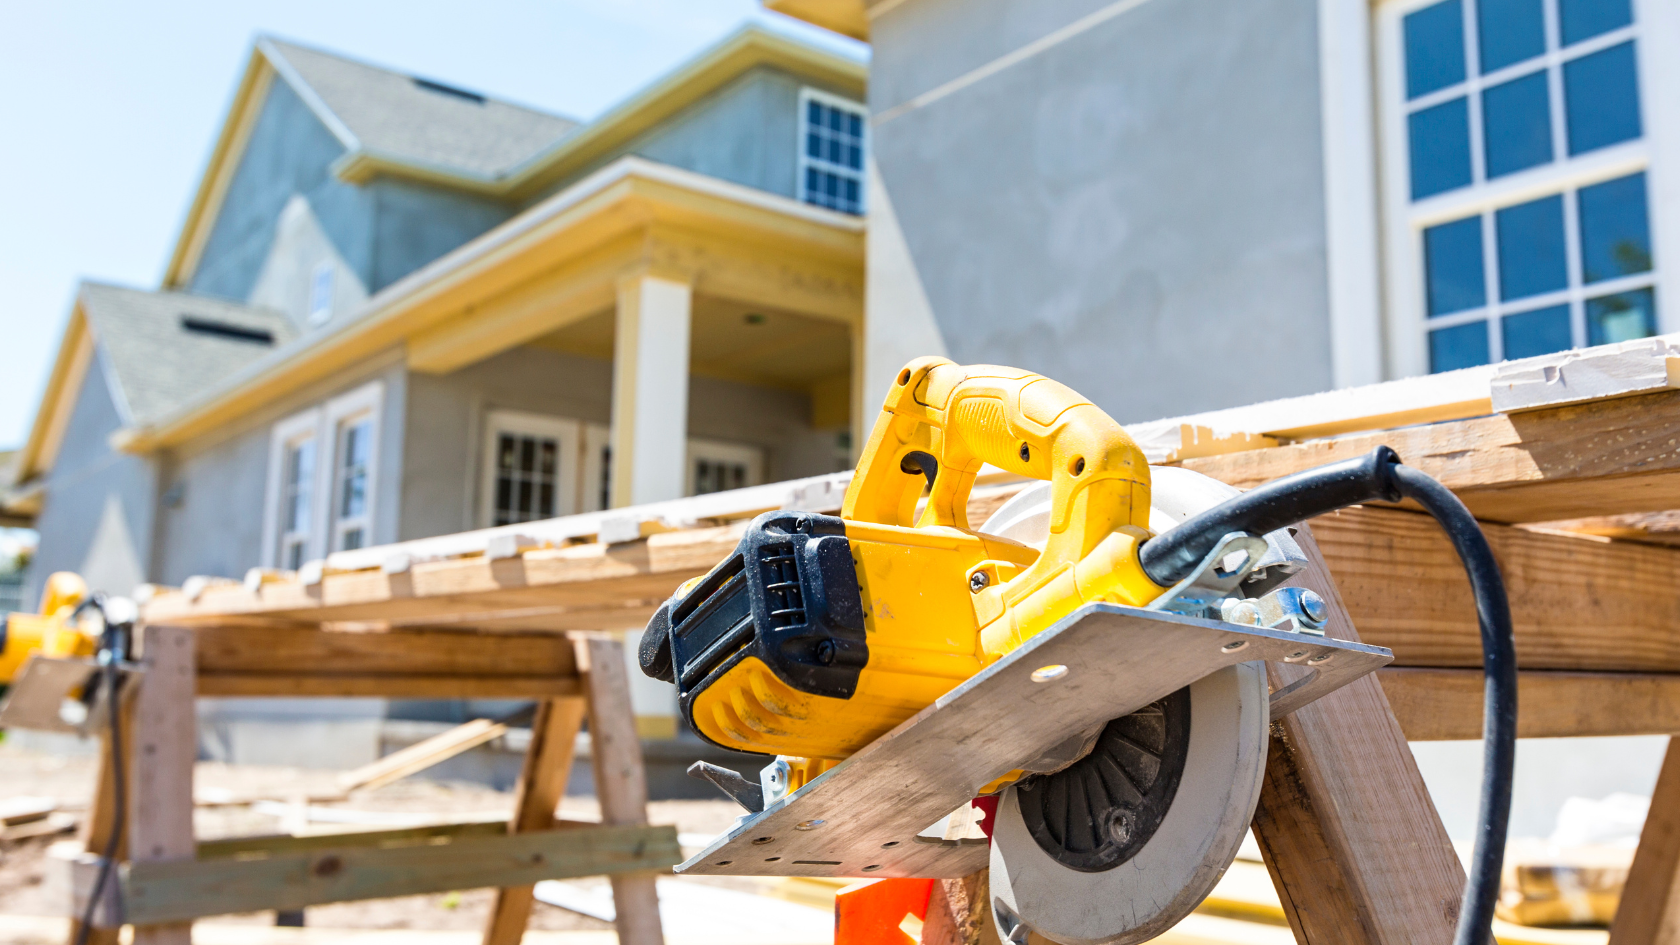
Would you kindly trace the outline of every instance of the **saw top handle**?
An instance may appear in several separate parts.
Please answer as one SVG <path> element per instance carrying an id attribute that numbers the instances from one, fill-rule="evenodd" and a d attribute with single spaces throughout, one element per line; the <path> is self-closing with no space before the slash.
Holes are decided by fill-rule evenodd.
<path id="1" fill-rule="evenodd" d="M 942 357 L 923 357 L 909 363 L 896 377 L 846 494 L 842 515 L 849 520 L 899 526 L 936 525 L 970 529 L 965 506 L 983 463 L 1052 484 L 1052 518 L 1049 538 L 1041 561 L 1045 568 L 1074 563 L 1121 525 L 1147 526 L 1150 507 L 1150 475 L 1145 457 L 1125 430 L 1102 410 L 1066 386 L 1029 371 L 989 365 L 960 366 Z M 921 522 L 915 521 L 915 508 L 924 484 L 920 453 L 931 455 L 939 464 Z"/>

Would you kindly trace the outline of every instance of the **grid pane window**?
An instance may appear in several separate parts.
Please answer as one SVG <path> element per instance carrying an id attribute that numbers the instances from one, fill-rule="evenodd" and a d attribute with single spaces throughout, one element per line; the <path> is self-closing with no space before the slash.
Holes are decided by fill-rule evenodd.
<path id="1" fill-rule="evenodd" d="M 497 526 L 550 518 L 557 516 L 560 444 L 557 438 L 504 432 L 497 435 L 496 479 L 492 523 Z"/>
<path id="2" fill-rule="evenodd" d="M 863 213 L 863 181 L 866 148 L 865 115 L 862 108 L 807 89 L 802 98 L 800 162 L 800 198 L 806 202 L 849 213 Z"/>
<path id="3" fill-rule="evenodd" d="M 706 494 L 741 488 L 749 484 L 748 466 L 744 463 L 702 458 L 694 460 L 695 494 Z"/>
<path id="4" fill-rule="evenodd" d="M 1650 244 L 1645 174 L 1639 173 L 1425 228 L 1422 233 L 1431 371 L 1547 354 L 1577 346 L 1611 343 L 1649 336 L 1657 331 L 1656 302 Z"/>
<path id="5" fill-rule="evenodd" d="M 1640 31 L 1630 0 L 1396 0 L 1382 17 L 1387 79 L 1385 131 L 1389 173 L 1391 283 L 1400 316 L 1421 330 L 1429 371 L 1442 371 L 1647 336 L 1661 329 L 1650 217 L 1652 196 L 1643 166 L 1648 159 L 1639 83 Z"/>
<path id="6" fill-rule="evenodd" d="M 1517 172 L 1556 163 L 1565 147 L 1571 157 L 1640 138 L 1642 134 L 1635 49 L 1629 0 L 1446 0 L 1406 13 L 1400 24 L 1406 100 L 1408 167 L 1411 200 L 1421 200 Z M 1562 86 L 1562 109 L 1555 108 L 1553 88 Z M 1562 28 L 1548 31 L 1549 16 L 1556 16 Z M 1560 126 L 1562 145 L 1554 143 L 1555 126 Z"/>
<path id="7" fill-rule="evenodd" d="M 365 546 L 368 537 L 369 485 L 373 432 L 373 422 L 370 417 L 343 423 L 340 427 L 338 461 L 336 483 L 337 501 L 335 531 L 336 535 L 335 550 L 355 550 Z"/>

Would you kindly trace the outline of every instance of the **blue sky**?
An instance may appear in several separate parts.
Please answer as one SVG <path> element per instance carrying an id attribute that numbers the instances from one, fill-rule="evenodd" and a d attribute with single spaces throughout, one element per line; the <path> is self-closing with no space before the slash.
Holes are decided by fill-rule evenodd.
<path id="1" fill-rule="evenodd" d="M 578 118 L 589 119 L 750 20 L 863 58 L 865 47 L 759 9 L 756 0 L 481 0 L 475 3 L 297 0 L 241 2 L 63 2 L 7 5 L 0 37 L 0 123 L 6 143 L 0 157 L 0 450 L 21 444 L 34 413 L 77 280 L 84 277 L 154 289 L 255 35 L 268 33 Z"/>

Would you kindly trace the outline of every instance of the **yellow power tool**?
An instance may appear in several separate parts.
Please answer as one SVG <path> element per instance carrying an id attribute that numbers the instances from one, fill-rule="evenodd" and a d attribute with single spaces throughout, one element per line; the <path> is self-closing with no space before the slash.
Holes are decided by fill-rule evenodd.
<path id="1" fill-rule="evenodd" d="M 897 376 L 846 495 L 841 517 L 795 512 L 766 514 L 755 522 L 730 560 L 683 588 L 659 611 L 643 640 L 643 670 L 679 685 L 683 713 L 703 738 L 733 749 L 824 761 L 844 759 L 1080 605 L 1098 601 L 1142 605 L 1164 592 L 1138 566 L 1137 545 L 1149 536 L 1150 470 L 1139 448 L 1119 425 L 1090 402 L 1056 381 L 1022 370 L 989 366 L 965 367 L 931 356 L 910 363 Z M 1044 551 L 974 530 L 967 519 L 967 503 L 978 472 L 986 464 L 1052 484 L 1054 511 Z M 795 771 L 795 786 L 826 764 Z"/>
<path id="2" fill-rule="evenodd" d="M 704 761 L 689 769 L 737 799 L 749 813 L 678 871 L 799 875 L 965 875 L 912 870 L 977 867 L 921 825 L 978 795 L 987 799 L 991 911 L 1003 941 L 1024 945 L 1030 932 L 1067 945 L 1131 945 L 1158 936 L 1202 900 L 1237 853 L 1260 795 L 1273 710 L 1294 711 L 1291 693 L 1328 672 L 1343 686 L 1352 660 L 1366 673 L 1392 657 L 1383 649 L 1325 639 L 1326 603 L 1306 588 L 1279 586 L 1304 560 L 1287 527 L 1357 502 L 1412 500 L 1438 518 L 1461 555 L 1477 598 L 1489 676 L 1489 770 L 1481 834 L 1502 838 L 1508 813 L 1515 678 L 1508 609 L 1491 550 L 1463 503 L 1387 449 L 1292 475 L 1244 493 L 1185 469 L 1151 469 L 1131 436 L 1102 410 L 1067 387 L 1029 371 L 924 357 L 897 374 L 837 516 L 797 511 L 768 512 L 752 522 L 728 560 L 679 588 L 651 619 L 638 651 L 644 673 L 676 684 L 682 713 L 700 737 L 735 750 L 779 756 L 753 782 Z M 1484 935 L 1498 887 L 1499 843 L 1478 847 L 1461 932 Z M 1041 482 L 1022 491 L 984 523 L 970 523 L 966 505 L 985 464 Z M 1341 666 L 1271 692 L 1265 660 Z M 1047 661 L 1022 682 L 1024 660 L 1061 646 L 1078 668 Z"/>
<path id="3" fill-rule="evenodd" d="M 50 657 L 84 657 L 93 655 L 98 647 L 98 633 L 91 633 L 71 619 L 77 607 L 87 597 L 88 589 L 82 578 L 71 572 L 55 572 L 45 582 L 38 614 L 11 613 L 0 627 L 0 685 L 10 685 L 30 655 L 37 653 Z"/>

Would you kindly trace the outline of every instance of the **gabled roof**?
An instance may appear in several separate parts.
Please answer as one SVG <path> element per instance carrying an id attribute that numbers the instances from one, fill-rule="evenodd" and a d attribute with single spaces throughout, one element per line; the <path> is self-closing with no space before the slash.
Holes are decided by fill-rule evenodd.
<path id="1" fill-rule="evenodd" d="M 125 424 L 145 423 L 165 415 L 291 340 L 298 334 L 288 318 L 279 312 L 181 292 L 155 292 L 95 283 L 82 283 L 27 442 L 14 461 L 13 479 L 21 485 L 51 468 L 88 369 L 97 363 L 104 371 Z"/>
<path id="2" fill-rule="evenodd" d="M 490 99 L 480 106 L 416 78 L 270 38 L 258 40 L 190 207 L 163 279 L 166 289 L 188 284 L 272 82 L 278 77 L 296 91 L 348 150 L 331 168 L 338 179 L 361 184 L 380 175 L 403 177 L 515 201 L 539 198 L 559 184 L 588 173 L 636 137 L 753 68 L 764 65 L 796 72 L 837 91 L 863 98 L 867 79 L 867 64 L 749 24 L 586 125 Z"/>
<path id="3" fill-rule="evenodd" d="M 261 38 L 256 47 L 352 153 L 362 152 L 392 161 L 487 178 L 497 177 L 532 157 L 579 125 L 576 121 L 423 78 L 385 69 L 278 39 Z"/>
<path id="4" fill-rule="evenodd" d="M 77 302 L 119 388 L 130 422 L 142 423 L 161 416 L 295 337 L 295 328 L 283 313 L 186 293 L 147 291 L 95 283 L 84 283 Z"/>

